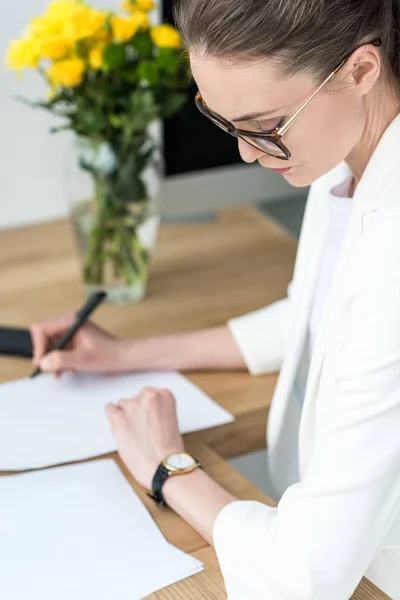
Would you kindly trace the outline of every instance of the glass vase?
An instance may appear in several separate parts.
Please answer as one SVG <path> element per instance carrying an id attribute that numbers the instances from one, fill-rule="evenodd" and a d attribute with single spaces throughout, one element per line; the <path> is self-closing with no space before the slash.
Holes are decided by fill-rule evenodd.
<path id="1" fill-rule="evenodd" d="M 130 304 L 138 302 L 146 296 L 150 258 L 156 242 L 160 219 L 157 203 L 150 197 L 142 173 L 137 169 L 138 161 L 134 153 L 126 155 L 123 162 L 112 150 L 108 144 L 101 144 L 86 139 L 78 140 L 77 147 L 78 168 L 75 172 L 75 184 L 71 186 L 73 179 L 69 179 L 72 200 L 71 217 L 82 267 L 82 276 L 85 295 L 102 290 L 107 292 L 107 302 L 115 304 Z"/>

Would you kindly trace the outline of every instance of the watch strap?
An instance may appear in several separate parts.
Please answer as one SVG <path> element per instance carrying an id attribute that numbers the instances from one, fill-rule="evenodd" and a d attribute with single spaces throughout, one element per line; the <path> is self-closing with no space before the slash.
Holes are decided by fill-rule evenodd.
<path id="1" fill-rule="evenodd" d="M 166 502 L 162 493 L 162 489 L 165 482 L 169 477 L 175 475 L 179 476 L 182 474 L 169 471 L 162 462 L 158 467 L 153 478 L 152 483 L 152 493 L 147 493 L 145 494 L 155 502 L 157 506 L 164 507 L 168 507 Z M 193 470 L 197 468 L 203 469 L 202 465 L 195 459 L 196 465 Z"/>
<path id="2" fill-rule="evenodd" d="M 148 493 L 147 492 L 147 496 L 155 502 L 157 506 L 167 507 L 167 503 L 166 503 L 162 493 L 162 488 L 166 480 L 170 476 L 170 471 L 161 463 L 158 467 L 153 478 L 152 483 L 152 494 Z"/>

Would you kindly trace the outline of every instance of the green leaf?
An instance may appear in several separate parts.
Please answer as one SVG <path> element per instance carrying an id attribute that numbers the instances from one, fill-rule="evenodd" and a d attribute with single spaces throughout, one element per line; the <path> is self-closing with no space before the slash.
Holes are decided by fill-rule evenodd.
<path id="1" fill-rule="evenodd" d="M 154 85 L 158 82 L 159 76 L 157 65 L 154 61 L 142 61 L 138 66 L 137 70 L 138 78 L 143 81 L 145 81 L 150 85 Z"/>
<path id="2" fill-rule="evenodd" d="M 121 73 L 123 80 L 131 84 L 136 83 L 137 83 L 138 79 L 138 73 L 136 69 L 136 65 L 129 70 L 125 70 L 125 71 Z"/>
<path id="3" fill-rule="evenodd" d="M 154 46 L 149 32 L 139 32 L 133 39 L 130 44 L 136 51 L 138 57 L 143 58 L 148 58 L 152 57 L 153 53 Z"/>
<path id="4" fill-rule="evenodd" d="M 101 130 L 102 124 L 101 122 L 102 120 L 100 116 L 98 116 L 94 110 L 87 109 L 80 111 L 79 115 L 81 124 L 87 131 L 91 135 Z"/>
<path id="5" fill-rule="evenodd" d="M 159 108 L 155 100 L 153 92 L 149 89 L 148 90 L 138 89 L 133 92 L 130 97 L 130 115 L 129 119 L 131 132 L 136 132 L 145 131 L 149 123 L 156 119 L 159 115 Z"/>
<path id="6" fill-rule="evenodd" d="M 71 125 L 61 125 L 63 126 L 54 127 L 50 128 L 49 132 L 52 134 L 72 129 Z"/>
<path id="7" fill-rule="evenodd" d="M 111 125 L 116 128 L 122 128 L 123 126 L 123 120 L 120 116 L 113 114 L 109 116 L 109 118 Z"/>
<path id="8" fill-rule="evenodd" d="M 51 108 L 54 103 L 54 101 L 32 101 L 23 97 L 19 96 L 14 96 L 14 100 L 23 104 L 30 107 L 36 108 L 51 109 Z"/>
<path id="9" fill-rule="evenodd" d="M 125 66 L 127 62 L 126 55 L 126 47 L 124 44 L 112 43 L 105 47 L 103 52 L 103 56 L 104 64 L 106 69 L 114 70 L 119 69 Z"/>
<path id="10" fill-rule="evenodd" d="M 169 74 L 175 74 L 182 66 L 182 55 L 181 51 L 177 51 L 169 48 L 160 48 L 157 58 L 157 62 L 159 67 Z"/>

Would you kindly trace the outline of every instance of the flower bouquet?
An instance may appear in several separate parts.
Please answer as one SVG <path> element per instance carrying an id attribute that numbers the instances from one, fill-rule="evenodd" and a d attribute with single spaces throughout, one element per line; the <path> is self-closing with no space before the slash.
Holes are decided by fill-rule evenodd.
<path id="1" fill-rule="evenodd" d="M 154 121 L 173 116 L 186 102 L 190 77 L 188 64 L 183 56 L 181 39 L 175 28 L 168 24 L 152 25 L 148 14 L 154 7 L 152 0 L 124 0 L 121 13 L 96 9 L 83 0 L 57 0 L 49 4 L 45 14 L 32 19 L 22 38 L 11 42 L 6 59 L 7 66 L 15 70 L 36 69 L 49 85 L 48 99 L 25 103 L 47 110 L 64 121 L 51 132 L 71 130 L 76 134 L 79 167 L 89 174 L 93 185 L 93 199 L 76 204 L 73 211 L 73 221 L 83 259 L 83 280 L 88 294 L 97 289 L 106 289 L 112 302 L 134 302 L 145 296 L 150 252 L 155 242 L 159 219 L 155 205 L 150 197 L 144 174 L 156 161 L 160 151 L 148 127 Z"/>

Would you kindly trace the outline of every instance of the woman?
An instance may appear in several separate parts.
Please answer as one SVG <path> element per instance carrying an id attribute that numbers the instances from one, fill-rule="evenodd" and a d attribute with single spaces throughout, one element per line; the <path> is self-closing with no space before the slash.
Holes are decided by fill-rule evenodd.
<path id="1" fill-rule="evenodd" d="M 137 397 L 106 408 L 122 459 L 139 482 L 154 492 L 215 545 L 230 598 L 281 600 L 345 600 L 351 596 L 364 574 L 395 600 L 400 600 L 400 332 L 400 0 L 181 0 L 175 13 L 189 52 L 194 76 L 200 91 L 195 101 L 204 115 L 237 137 L 242 159 L 275 169 L 289 168 L 281 174 L 296 187 L 312 184 L 293 279 L 288 298 L 258 312 L 236 319 L 220 329 L 139 341 L 119 341 L 90 325 L 80 332 L 71 351 L 43 357 L 52 335 L 58 335 L 70 324 L 71 316 L 34 327 L 35 360 L 48 370 L 75 368 L 110 371 L 151 368 L 248 368 L 253 375 L 282 368 L 268 423 L 269 467 L 278 492 L 284 493 L 277 508 L 235 499 L 193 464 L 191 473 L 169 479 L 155 491 L 157 466 L 171 453 L 183 452 L 183 442 L 177 428 L 174 400 L 169 391 L 146 389 Z"/>

